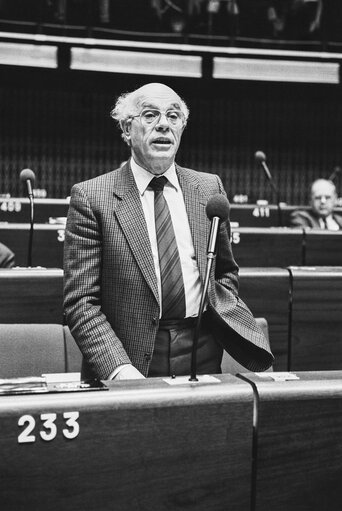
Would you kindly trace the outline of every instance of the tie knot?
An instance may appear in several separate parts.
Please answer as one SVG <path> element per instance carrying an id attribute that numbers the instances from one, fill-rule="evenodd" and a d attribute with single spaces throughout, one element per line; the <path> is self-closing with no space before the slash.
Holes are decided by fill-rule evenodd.
<path id="1" fill-rule="evenodd" d="M 164 176 L 162 176 L 158 178 L 156 177 L 154 178 L 150 181 L 149 186 L 150 187 L 155 191 L 163 191 L 165 185 L 167 181 L 167 178 Z"/>

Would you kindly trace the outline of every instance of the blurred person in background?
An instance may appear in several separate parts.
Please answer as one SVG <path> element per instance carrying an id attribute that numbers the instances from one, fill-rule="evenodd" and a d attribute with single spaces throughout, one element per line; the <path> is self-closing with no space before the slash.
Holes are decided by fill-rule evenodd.
<path id="1" fill-rule="evenodd" d="M 318 229 L 325 229 L 335 231 L 342 230 L 342 215 L 335 213 L 334 208 L 336 207 L 337 199 L 336 187 L 332 181 L 325 179 L 318 179 L 313 182 L 311 187 L 310 210 L 297 210 L 292 213 L 290 221 L 292 227 L 306 227 Z"/>
<path id="2" fill-rule="evenodd" d="M 239 9 L 240 19 L 239 25 L 240 29 L 240 35 L 249 38 L 261 38 L 302 40 L 318 38 L 321 25 L 323 9 L 323 0 L 237 0 L 237 4 Z"/>

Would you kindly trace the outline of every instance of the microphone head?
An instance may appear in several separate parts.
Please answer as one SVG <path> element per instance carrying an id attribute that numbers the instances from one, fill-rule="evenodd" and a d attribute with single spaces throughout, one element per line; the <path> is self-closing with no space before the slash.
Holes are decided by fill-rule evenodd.
<path id="1" fill-rule="evenodd" d="M 33 182 L 35 181 L 35 175 L 33 171 L 31 169 L 27 168 L 25 169 L 23 169 L 20 173 L 20 180 L 23 182 L 27 182 L 25 181 L 29 180 Z"/>
<path id="2" fill-rule="evenodd" d="M 209 199 L 206 208 L 206 214 L 211 221 L 213 217 L 219 217 L 221 221 L 228 220 L 230 207 L 228 199 L 224 195 L 220 194 L 216 194 Z"/>
<path id="3" fill-rule="evenodd" d="M 257 151 L 254 156 L 256 161 L 262 163 L 260 162 L 264 162 L 266 161 L 266 157 L 265 153 L 261 151 Z"/>

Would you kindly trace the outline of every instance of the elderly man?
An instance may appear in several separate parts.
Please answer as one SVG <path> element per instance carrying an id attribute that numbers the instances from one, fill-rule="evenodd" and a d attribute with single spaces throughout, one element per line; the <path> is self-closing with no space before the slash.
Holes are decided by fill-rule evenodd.
<path id="1" fill-rule="evenodd" d="M 335 186 L 333 182 L 325 179 L 319 179 L 314 181 L 311 188 L 310 210 L 297 210 L 292 213 L 290 221 L 292 227 L 306 227 L 318 229 L 326 229 L 336 231 L 342 229 L 342 216 L 333 212 L 336 205 L 337 195 Z"/>
<path id="2" fill-rule="evenodd" d="M 226 193 L 218 176 L 181 168 L 174 161 L 189 114 L 187 106 L 175 91 L 163 84 L 151 83 L 120 97 L 111 113 L 121 128 L 123 138 L 131 149 L 131 159 L 118 169 L 85 182 L 73 185 L 66 229 L 64 266 L 65 274 L 65 312 L 67 322 L 83 354 L 85 377 L 95 376 L 102 379 L 132 379 L 155 376 L 190 375 L 191 351 L 205 273 L 210 223 L 206 215 L 206 204 L 213 195 Z M 223 347 L 228 350 L 236 360 L 251 370 L 265 370 L 272 364 L 273 358 L 266 340 L 249 310 L 238 296 L 238 269 L 231 251 L 228 222 L 222 222 L 219 232 L 217 253 L 210 279 L 206 308 L 198 341 L 197 356 L 197 374 L 219 373 Z"/>

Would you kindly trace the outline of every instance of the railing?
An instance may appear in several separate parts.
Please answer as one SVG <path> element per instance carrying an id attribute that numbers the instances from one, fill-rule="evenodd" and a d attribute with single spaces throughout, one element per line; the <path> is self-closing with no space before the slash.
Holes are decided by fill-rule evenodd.
<path id="1" fill-rule="evenodd" d="M 281 10 L 274 2 L 258 2 L 254 0 L 176 0 L 138 0 L 112 1 L 106 0 L 39 0 L 11 0 L 0 4 L 0 30 L 4 31 L 75 37 L 113 39 L 125 39 L 139 41 L 170 42 L 222 46 L 228 46 L 341 52 L 342 48 L 342 34 L 339 28 L 342 22 L 342 7 L 331 7 L 332 2 L 322 0 L 302 3 L 311 5 L 306 12 L 290 8 L 291 0 L 286 1 L 288 11 Z"/>

